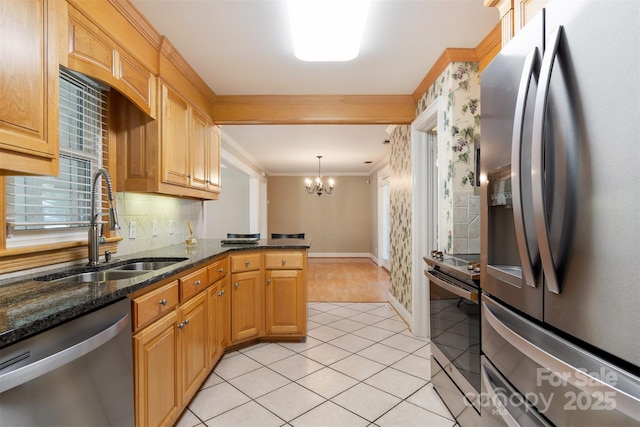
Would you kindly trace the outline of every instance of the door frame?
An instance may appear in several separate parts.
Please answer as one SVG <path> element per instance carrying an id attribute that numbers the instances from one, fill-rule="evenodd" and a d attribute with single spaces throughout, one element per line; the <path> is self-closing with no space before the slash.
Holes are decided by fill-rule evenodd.
<path id="1" fill-rule="evenodd" d="M 411 124 L 412 197 L 412 266 L 411 270 L 412 282 L 412 327 L 414 335 L 426 338 L 430 338 L 429 321 L 429 282 L 423 273 L 424 267 L 423 257 L 429 254 L 432 249 L 437 248 L 437 220 L 438 216 L 437 205 L 437 151 L 438 143 L 428 146 L 426 139 L 426 131 L 436 128 L 439 140 L 444 126 L 444 98 L 440 95 Z"/>

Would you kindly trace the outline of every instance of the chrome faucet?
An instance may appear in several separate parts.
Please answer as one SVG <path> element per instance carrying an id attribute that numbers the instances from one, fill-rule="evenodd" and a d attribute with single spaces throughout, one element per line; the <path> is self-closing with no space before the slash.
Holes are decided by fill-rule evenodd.
<path id="1" fill-rule="evenodd" d="M 91 216 L 88 235 L 88 265 L 97 265 L 99 261 L 99 245 L 105 243 L 106 239 L 103 235 L 101 226 L 98 232 L 97 217 L 109 214 L 109 230 L 119 230 L 120 228 L 118 224 L 117 217 L 113 202 L 114 198 L 113 195 L 111 178 L 107 170 L 100 168 L 93 174 L 91 196 Z M 96 212 L 97 194 L 97 184 L 101 174 L 105 180 L 107 187 L 107 197 L 110 205 L 108 212 Z"/>

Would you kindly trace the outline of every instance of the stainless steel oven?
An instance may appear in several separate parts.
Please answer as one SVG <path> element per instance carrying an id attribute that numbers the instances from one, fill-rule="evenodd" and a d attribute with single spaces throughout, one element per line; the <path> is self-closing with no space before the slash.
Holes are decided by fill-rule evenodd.
<path id="1" fill-rule="evenodd" d="M 479 283 L 480 273 L 474 269 L 478 266 L 479 254 L 447 255 L 434 254 L 430 257 L 423 257 L 428 267 L 424 272 L 429 281 L 431 349 L 432 354 L 431 363 L 432 382 L 436 390 L 461 426 L 480 425 L 480 410 L 479 401 L 481 377 L 480 360 L 480 298 Z"/>

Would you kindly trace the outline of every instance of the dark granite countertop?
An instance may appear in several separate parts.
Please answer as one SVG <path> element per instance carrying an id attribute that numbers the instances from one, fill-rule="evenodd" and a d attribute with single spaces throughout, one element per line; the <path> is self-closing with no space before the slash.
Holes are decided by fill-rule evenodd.
<path id="1" fill-rule="evenodd" d="M 237 251 L 243 251 L 269 249 L 309 249 L 311 240 L 287 239 L 261 240 L 256 244 L 234 245 L 223 245 L 219 239 L 202 239 L 196 247 L 187 248 L 185 244 L 181 244 L 120 256 L 115 255 L 111 263 L 93 267 L 77 266 L 55 269 L 0 281 L 0 349 L 15 342 L 122 299 L 133 292 L 179 273 L 201 265 L 205 265 L 216 258 Z M 51 281 L 35 280 L 44 278 L 51 280 L 74 273 L 102 270 L 137 260 L 146 260 L 150 258 L 171 260 L 177 258 L 187 258 L 168 267 L 146 273 L 132 278 L 95 283 L 71 283 L 62 279 Z"/>

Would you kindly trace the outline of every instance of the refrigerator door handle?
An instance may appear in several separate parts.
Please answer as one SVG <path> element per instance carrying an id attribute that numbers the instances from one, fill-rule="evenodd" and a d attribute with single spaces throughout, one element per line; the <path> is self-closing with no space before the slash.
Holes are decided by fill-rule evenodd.
<path id="1" fill-rule="evenodd" d="M 548 45 L 542 60 L 539 85 L 537 89 L 533 120 L 532 141 L 532 184 L 534 219 L 539 248 L 540 258 L 545 277 L 547 289 L 551 292 L 557 294 L 561 292 L 557 273 L 551 249 L 548 223 L 546 213 L 547 206 L 545 202 L 544 191 L 545 172 L 544 165 L 544 136 L 546 115 L 549 98 L 549 89 L 553 65 L 558 52 L 559 43 L 562 36 L 563 27 L 559 26 L 550 37 L 551 41 Z"/>
<path id="2" fill-rule="evenodd" d="M 606 369 L 604 362 L 586 353 L 569 343 L 558 338 L 550 338 L 545 331 L 518 318 L 488 298 L 484 298 L 482 304 L 482 316 L 494 331 L 521 353 L 540 366 L 561 378 L 578 389 L 592 396 L 595 400 L 601 396 L 612 395 L 616 397 L 606 404 L 612 403 L 615 410 L 621 412 L 635 420 L 640 422 L 640 384 L 637 377 L 631 378 L 621 372 Z M 567 359 L 572 358 L 575 366 L 555 355 L 564 355 Z M 534 338 L 530 342 L 523 334 Z M 613 380 L 613 384 L 609 384 L 605 379 Z"/>
<path id="3" fill-rule="evenodd" d="M 520 80 L 515 109 L 512 139 L 511 174 L 512 188 L 512 199 L 513 213 L 516 236 L 522 268 L 522 273 L 526 284 L 532 287 L 536 287 L 536 276 L 534 270 L 532 257 L 529 248 L 522 204 L 521 188 L 522 184 L 521 179 L 521 171 L 522 141 L 526 107 L 529 90 L 532 78 L 538 79 L 537 70 L 539 52 L 537 46 L 526 56 Z"/>

